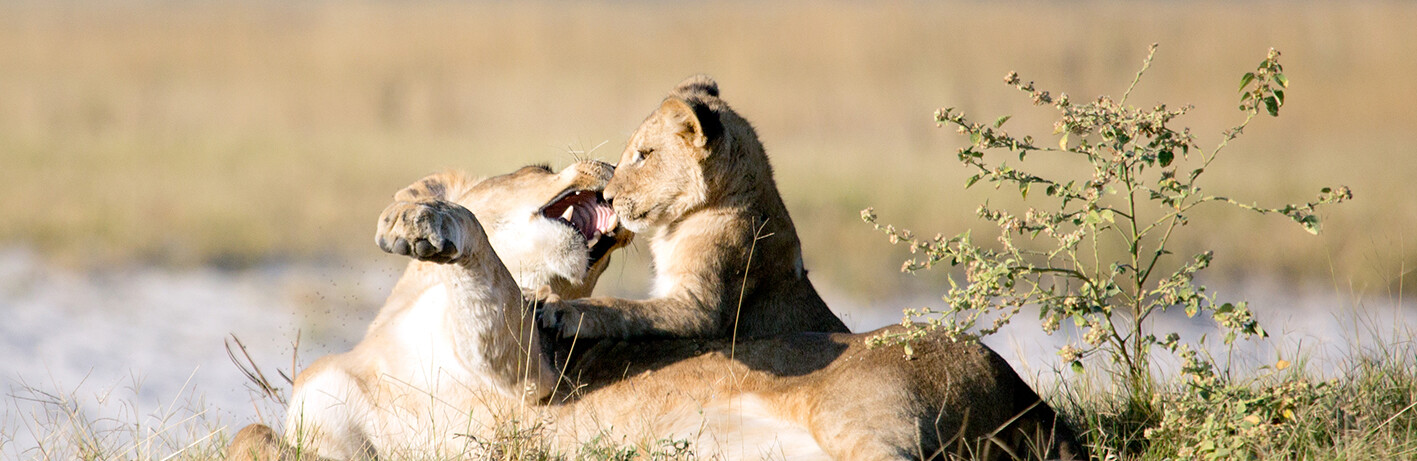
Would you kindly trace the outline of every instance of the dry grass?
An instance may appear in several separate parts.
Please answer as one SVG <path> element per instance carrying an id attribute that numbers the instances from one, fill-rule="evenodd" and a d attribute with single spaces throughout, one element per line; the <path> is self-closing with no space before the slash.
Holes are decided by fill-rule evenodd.
<path id="1" fill-rule="evenodd" d="M 570 162 L 568 151 L 601 146 L 591 155 L 614 160 L 630 131 L 677 80 L 700 71 L 718 77 L 726 97 L 759 128 L 803 238 L 807 259 L 820 285 L 869 298 L 930 286 L 895 274 L 901 257 L 857 218 L 858 209 L 873 204 L 884 219 L 922 231 L 954 233 L 968 225 L 983 191 L 960 192 L 964 173 L 949 156 L 960 137 L 932 127 L 933 109 L 951 105 L 979 115 L 1014 113 L 1016 126 L 1048 126 L 999 80 L 1008 69 L 1078 97 L 1121 92 L 1150 42 L 1163 43 L 1155 68 L 1133 101 L 1193 101 L 1199 108 L 1184 122 L 1211 138 L 1234 120 L 1235 79 L 1271 46 L 1282 49 L 1293 87 L 1284 116 L 1254 125 L 1220 173 L 1211 187 L 1275 203 L 1307 199 L 1323 184 L 1348 184 L 1359 200 L 1332 213 L 1326 235 L 1315 240 L 1281 219 L 1240 218 L 1189 242 L 1217 248 L 1222 271 L 1303 276 L 1381 290 L 1417 252 L 1407 231 L 1417 222 L 1417 183 L 1408 180 L 1417 138 L 1417 88 L 1405 82 L 1417 69 L 1416 5 L 1401 3 L 1081 3 L 695 4 L 429 3 L 123 2 L 118 5 L 24 3 L 0 4 L 0 242 L 34 245 L 73 263 L 236 264 L 282 258 L 336 257 L 375 261 L 371 223 L 392 192 L 424 174 L 449 166 L 491 173 L 533 161 Z M 627 264 L 632 286 L 644 259 Z M 1266 252 L 1251 251 L 1257 238 L 1269 242 Z"/>
<path id="2" fill-rule="evenodd" d="M 1047 393 L 1062 414 L 1080 428 L 1096 459 L 1158 460 L 1181 459 L 1258 459 L 1367 460 L 1412 459 L 1417 453 L 1417 350 L 1410 330 L 1401 330 L 1377 343 L 1360 346 L 1353 337 L 1349 355 L 1332 361 L 1306 358 L 1319 348 L 1300 349 L 1298 363 L 1290 368 L 1278 368 L 1273 364 L 1245 364 L 1239 369 L 1219 369 L 1222 378 L 1208 382 L 1189 376 L 1171 376 L 1160 382 L 1161 388 L 1150 402 L 1159 420 L 1149 425 L 1128 407 L 1128 399 L 1098 375 L 1072 379 Z M 1392 327 L 1372 325 L 1372 334 Z M 1260 416 L 1260 423 L 1244 420 L 1252 415 Z M 1331 373 L 1313 371 L 1331 366 Z"/>
<path id="3" fill-rule="evenodd" d="M 93 392 L 76 390 L 58 390 L 52 385 L 34 385 L 22 381 L 9 387 L 0 408 L 0 454 L 17 459 L 42 461 L 75 460 L 218 460 L 230 434 L 212 409 L 188 390 L 152 407 L 146 406 L 147 399 L 140 398 L 141 379 L 135 378 L 130 382 L 113 384 Z"/>

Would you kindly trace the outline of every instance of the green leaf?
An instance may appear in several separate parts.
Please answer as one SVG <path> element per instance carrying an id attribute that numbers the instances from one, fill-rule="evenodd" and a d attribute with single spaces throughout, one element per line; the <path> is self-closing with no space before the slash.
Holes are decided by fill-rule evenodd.
<path id="1" fill-rule="evenodd" d="M 1021 195 L 1021 198 L 1026 199 L 1031 185 L 1030 183 L 1025 182 L 1021 183 L 1019 187 Z"/>
<path id="2" fill-rule="evenodd" d="M 1067 150 L 1067 147 L 1070 133 L 1064 133 L 1062 137 L 1060 138 L 1059 143 L 1059 147 L 1063 150 Z"/>
<path id="3" fill-rule="evenodd" d="M 1256 78 L 1255 74 L 1251 72 L 1248 72 L 1242 76 L 1241 82 L 1239 87 L 1239 91 L 1243 92 L 1246 87 Z"/>
<path id="4" fill-rule="evenodd" d="M 1174 158 L 1174 153 L 1170 150 L 1163 150 L 1158 153 L 1158 159 L 1162 167 L 1167 167 L 1173 162 Z"/>
<path id="5" fill-rule="evenodd" d="M 1005 115 L 997 118 L 993 125 L 995 128 L 999 128 L 1011 118 L 1011 115 Z"/>
<path id="6" fill-rule="evenodd" d="M 970 132 L 970 139 L 972 144 L 979 144 L 982 137 L 979 132 Z"/>
<path id="7" fill-rule="evenodd" d="M 1284 91 L 1280 90 L 1274 90 L 1273 92 L 1280 105 L 1284 105 L 1285 97 Z"/>
<path id="8" fill-rule="evenodd" d="M 1281 87 L 1288 88 L 1289 84 L 1287 77 L 1281 73 L 1277 73 L 1274 75 L 1274 79 Z"/>
<path id="9" fill-rule="evenodd" d="M 1318 217 L 1311 215 L 1302 220 L 1301 223 L 1305 230 L 1312 235 L 1318 235 L 1321 227 Z"/>
<path id="10" fill-rule="evenodd" d="M 983 174 L 975 174 L 966 180 L 965 188 L 968 189 L 980 180 Z"/>
<path id="11" fill-rule="evenodd" d="M 1080 361 L 1073 361 L 1070 365 L 1072 370 L 1076 373 L 1081 374 L 1085 371 L 1083 366 Z"/>
<path id="12" fill-rule="evenodd" d="M 1267 112 L 1272 116 L 1278 116 L 1279 103 L 1274 96 L 1270 96 L 1263 99 Z"/>

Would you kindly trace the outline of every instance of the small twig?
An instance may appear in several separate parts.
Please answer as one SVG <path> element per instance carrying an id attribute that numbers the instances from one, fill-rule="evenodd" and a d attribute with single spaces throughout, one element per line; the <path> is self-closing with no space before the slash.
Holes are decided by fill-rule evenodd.
<path id="1" fill-rule="evenodd" d="M 296 373 L 296 370 L 299 369 L 298 364 L 298 358 L 299 348 L 302 337 L 302 330 L 297 329 L 296 336 L 292 346 L 291 363 L 290 369 L 292 374 Z M 282 370 L 277 369 L 278 374 L 289 384 L 293 386 L 294 380 Z"/>
<path id="2" fill-rule="evenodd" d="M 1393 415 L 1383 422 L 1369 431 L 1363 438 L 1366 438 L 1371 436 L 1384 427 L 1406 412 L 1417 406 L 1417 402 L 1414 402 Z"/>
<path id="3" fill-rule="evenodd" d="M 554 400 L 562 382 L 566 382 L 570 381 L 566 374 L 571 360 L 574 353 L 576 344 L 579 337 L 579 332 L 584 320 L 584 315 L 577 317 L 577 334 L 572 336 L 570 345 L 566 354 L 566 358 L 563 363 L 559 368 L 557 381 L 552 390 L 548 398 Z M 555 366 L 554 354 L 552 354 L 551 361 Z M 572 390 L 567 392 L 574 392 L 574 388 Z M 543 337 L 543 341 L 547 340 Z"/>
<path id="4" fill-rule="evenodd" d="M 1152 43 L 1148 50 L 1148 54 L 1144 61 L 1142 68 L 1137 72 L 1133 80 L 1119 102 L 1118 106 L 1124 106 L 1129 96 L 1143 75 L 1149 68 L 1151 66 L 1154 55 L 1160 43 Z"/>
<path id="5" fill-rule="evenodd" d="M 251 357 L 246 347 L 236 335 L 232 334 L 230 340 L 224 342 L 228 356 L 245 377 L 254 384 L 263 394 L 276 401 L 283 406 L 288 404 L 278 389 L 266 378 L 261 370 Z M 238 357 L 231 347 L 233 341 L 241 352 L 244 362 Z"/>
<path id="6" fill-rule="evenodd" d="M 762 233 L 768 223 L 765 219 L 755 231 L 754 238 L 750 246 L 748 258 L 745 264 L 743 281 L 740 287 L 740 295 L 737 304 L 735 314 L 733 320 L 734 323 L 730 341 L 730 360 L 734 359 L 736 352 L 736 342 L 738 330 L 738 323 L 741 313 L 741 309 L 746 290 L 746 284 L 750 274 L 752 258 L 756 248 L 757 241 L 770 237 L 775 234 L 771 233 L 764 235 Z"/>
<path id="7" fill-rule="evenodd" d="M 225 432 L 226 428 L 227 427 L 223 426 L 205 436 L 194 441 L 186 446 L 163 458 L 161 461 L 168 461 L 176 457 L 202 442 L 214 436 L 219 433 Z"/>

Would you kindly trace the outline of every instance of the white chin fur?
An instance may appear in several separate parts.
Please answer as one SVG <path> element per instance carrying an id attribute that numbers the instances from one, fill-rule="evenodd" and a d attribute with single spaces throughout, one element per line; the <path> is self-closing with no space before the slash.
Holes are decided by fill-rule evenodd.
<path id="1" fill-rule="evenodd" d="M 632 220 L 628 220 L 621 218 L 618 223 L 624 228 L 636 234 L 647 234 L 650 228 L 649 224 L 643 221 Z"/>
<path id="2" fill-rule="evenodd" d="M 503 223 L 496 232 L 489 236 L 490 243 L 521 287 L 534 289 L 551 283 L 554 278 L 560 278 L 572 283 L 579 283 L 586 275 L 589 250 L 575 230 L 563 224 L 544 219 L 532 219 L 522 223 Z"/>

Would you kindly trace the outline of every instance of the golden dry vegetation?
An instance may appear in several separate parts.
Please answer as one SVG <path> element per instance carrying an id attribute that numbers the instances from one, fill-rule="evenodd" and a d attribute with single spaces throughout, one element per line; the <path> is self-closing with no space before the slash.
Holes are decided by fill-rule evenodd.
<path id="1" fill-rule="evenodd" d="M 858 219 L 859 209 L 873 205 L 882 218 L 926 234 L 959 232 L 974 223 L 973 209 L 991 190 L 962 190 L 965 173 L 951 154 L 965 140 L 933 125 L 933 110 L 952 105 L 984 119 L 1011 112 L 1010 127 L 1047 135 L 1052 121 L 1000 80 L 1008 70 L 1079 99 L 1124 91 L 1150 42 L 1162 43 L 1156 63 L 1131 102 L 1194 103 L 1197 109 L 1185 120 L 1208 146 L 1242 116 L 1235 109 L 1237 81 L 1272 46 L 1282 50 L 1292 88 L 1282 117 L 1257 121 L 1210 176 L 1210 189 L 1271 204 L 1308 200 L 1324 185 L 1349 184 L 1358 199 L 1327 213 L 1326 234 L 1314 239 L 1283 218 L 1238 217 L 1192 233 L 1182 248 L 1216 247 L 1218 274 L 1290 277 L 1364 291 L 1391 289 L 1417 253 L 1417 183 L 1407 177 L 1417 171 L 1417 87 L 1408 82 L 1417 69 L 1417 5 L 1406 3 L 1051 2 L 1041 3 L 621 3 L 263 2 L 0 3 L 0 216 L 0 245 L 30 245 L 69 263 L 247 264 L 259 261 L 318 258 L 376 261 L 383 257 L 372 244 L 373 220 L 395 189 L 446 166 L 493 174 L 529 162 L 570 163 L 576 150 L 616 160 L 627 136 L 674 83 L 695 72 L 714 74 L 728 100 L 759 128 L 804 241 L 808 264 L 820 286 L 870 299 L 930 283 L 897 274 L 902 252 Z M 642 249 L 623 270 L 632 281 L 646 261 Z"/>

